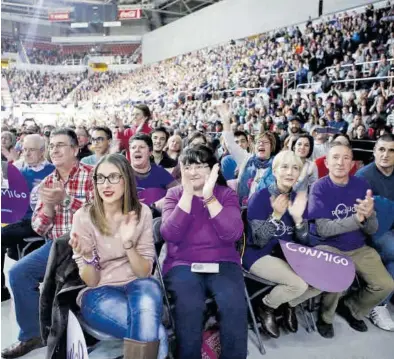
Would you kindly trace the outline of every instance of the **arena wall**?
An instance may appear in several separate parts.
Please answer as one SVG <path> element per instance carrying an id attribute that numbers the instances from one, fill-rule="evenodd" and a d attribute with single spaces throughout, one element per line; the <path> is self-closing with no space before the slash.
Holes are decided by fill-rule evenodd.
<path id="1" fill-rule="evenodd" d="M 195 50 L 226 42 L 232 39 L 238 39 L 293 24 L 297 24 L 307 21 L 309 17 L 318 18 L 318 12 L 319 0 L 224 0 L 180 19 L 156 30 L 143 35 L 142 55 L 144 63 L 152 63 Z M 371 2 L 367 0 L 324 0 L 323 13 L 327 14 L 367 4 Z"/>

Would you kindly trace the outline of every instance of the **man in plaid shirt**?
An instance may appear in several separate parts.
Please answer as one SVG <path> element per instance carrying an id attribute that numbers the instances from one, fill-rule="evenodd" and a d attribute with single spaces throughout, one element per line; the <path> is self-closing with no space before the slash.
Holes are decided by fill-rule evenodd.
<path id="1" fill-rule="evenodd" d="M 14 297 L 16 316 L 20 328 L 19 341 L 1 352 L 3 358 L 16 358 L 24 355 L 33 350 L 42 346 L 39 323 L 39 282 L 43 280 L 51 247 L 52 241 L 70 232 L 74 213 L 85 203 L 92 200 L 94 192 L 93 181 L 93 168 L 79 163 L 77 157 L 79 149 L 77 136 L 73 130 L 64 128 L 55 130 L 51 134 L 49 148 L 51 160 L 57 169 L 43 180 L 39 193 L 39 199 L 32 218 L 32 227 L 39 235 L 48 238 L 46 244 L 23 258 L 12 267 L 9 273 L 10 284 Z"/>

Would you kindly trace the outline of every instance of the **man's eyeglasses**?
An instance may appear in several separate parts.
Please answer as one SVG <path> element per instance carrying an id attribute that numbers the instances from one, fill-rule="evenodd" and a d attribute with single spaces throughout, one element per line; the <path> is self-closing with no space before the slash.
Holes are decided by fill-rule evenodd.
<path id="1" fill-rule="evenodd" d="M 104 184 L 106 180 L 108 180 L 110 184 L 117 184 L 119 183 L 121 178 L 123 178 L 123 176 L 121 174 L 117 173 L 112 173 L 107 176 L 100 174 L 94 176 L 94 179 L 97 184 Z"/>
<path id="2" fill-rule="evenodd" d="M 26 153 L 32 152 L 34 153 L 40 150 L 36 148 L 23 148 L 22 151 Z"/>
<path id="3" fill-rule="evenodd" d="M 65 148 L 63 147 L 72 146 L 69 144 L 60 143 L 56 144 L 50 144 L 48 147 L 50 152 L 51 151 L 52 151 L 56 149 L 57 150 Z"/>
<path id="4" fill-rule="evenodd" d="M 185 171 L 190 171 L 194 169 L 196 171 L 201 171 L 207 168 L 209 168 L 209 165 L 207 164 L 201 164 L 197 165 L 185 165 L 184 168 Z"/>
<path id="5" fill-rule="evenodd" d="M 94 143 L 101 143 L 107 139 L 107 138 L 102 137 L 99 137 L 95 138 L 91 138 L 91 142 Z"/>

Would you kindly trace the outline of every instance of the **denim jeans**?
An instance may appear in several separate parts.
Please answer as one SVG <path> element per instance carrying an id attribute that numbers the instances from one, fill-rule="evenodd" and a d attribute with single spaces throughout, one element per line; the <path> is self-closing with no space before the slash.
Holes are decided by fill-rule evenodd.
<path id="1" fill-rule="evenodd" d="M 32 228 L 31 223 L 31 219 L 23 219 L 15 223 L 6 226 L 1 229 L 1 285 L 3 288 L 5 285 L 5 279 L 3 271 L 4 267 L 5 255 L 8 249 L 10 248 L 16 251 L 18 245 L 22 246 L 28 244 L 24 240 L 24 238 L 39 236 Z"/>
<path id="2" fill-rule="evenodd" d="M 162 292 L 160 286 L 156 280 L 152 278 L 145 279 L 137 279 L 124 286 L 106 286 L 90 289 L 83 294 L 81 306 L 81 313 L 85 320 L 91 327 L 120 339 L 129 338 L 143 342 L 150 342 L 160 340 L 159 352 L 158 359 L 164 359 L 168 353 L 168 345 L 166 333 L 164 328 L 161 324 L 162 312 Z"/>
<path id="3" fill-rule="evenodd" d="M 21 341 L 26 341 L 32 338 L 40 336 L 39 307 L 39 283 L 43 280 L 45 273 L 49 255 L 53 240 L 49 240 L 42 246 L 15 263 L 9 272 L 9 279 L 14 298 L 16 317 L 20 330 L 18 339 Z"/>
<path id="4" fill-rule="evenodd" d="M 175 328 L 177 340 L 177 359 L 201 359 L 204 312 L 206 307 L 205 302 L 207 293 L 213 297 L 218 308 L 220 327 L 221 359 L 247 359 L 247 338 L 248 334 L 247 321 L 247 308 L 244 289 L 244 280 L 240 266 L 234 263 L 221 262 L 219 273 L 215 274 L 196 273 L 191 271 L 190 266 L 182 265 L 173 267 L 165 276 L 166 287 L 175 303 Z"/>
<path id="5" fill-rule="evenodd" d="M 374 238 L 372 242 L 373 245 L 380 255 L 384 264 L 385 264 L 387 270 L 391 275 L 394 280 L 394 230 L 392 230 L 387 232 L 377 239 Z M 392 294 L 382 303 L 387 304 L 390 300 L 394 293 L 390 293 Z"/>

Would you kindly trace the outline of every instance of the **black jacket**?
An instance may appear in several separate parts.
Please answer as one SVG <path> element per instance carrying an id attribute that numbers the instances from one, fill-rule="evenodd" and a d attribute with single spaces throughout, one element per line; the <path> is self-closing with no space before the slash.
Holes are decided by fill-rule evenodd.
<path id="1" fill-rule="evenodd" d="M 88 144 L 81 148 L 80 147 L 77 157 L 79 161 L 86 157 L 92 155 L 93 153 L 89 150 L 89 146 Z"/>
<path id="2" fill-rule="evenodd" d="M 47 359 L 66 359 L 67 355 L 66 351 L 68 315 L 69 309 L 75 313 L 80 310 L 76 303 L 76 298 L 80 290 L 87 286 L 80 277 L 78 268 L 75 262 L 72 258 L 73 253 L 71 248 L 68 243 L 70 238 L 68 234 L 54 241 L 50 253 L 44 279 L 39 308 L 41 333 L 43 343 L 47 345 Z"/>

